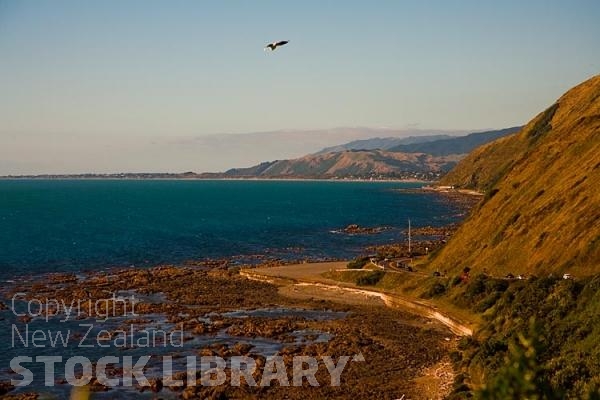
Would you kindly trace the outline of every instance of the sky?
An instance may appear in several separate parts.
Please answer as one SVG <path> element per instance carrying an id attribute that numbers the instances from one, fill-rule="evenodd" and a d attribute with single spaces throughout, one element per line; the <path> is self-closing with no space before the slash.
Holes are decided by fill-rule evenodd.
<path id="1" fill-rule="evenodd" d="M 94 2 L 71 0 L 0 0 L 0 174 L 163 171 L 217 171 L 260 161 L 290 157 L 363 136 L 354 129 L 332 129 L 342 127 L 365 127 L 394 129 L 414 133 L 427 133 L 430 129 L 470 131 L 524 124 L 568 89 L 600 71 L 600 2 L 596 0 L 465 1 L 197 1 L 107 0 Z M 272 53 L 262 51 L 265 43 L 288 39 L 290 43 Z M 238 149 L 228 152 L 228 144 Z"/>

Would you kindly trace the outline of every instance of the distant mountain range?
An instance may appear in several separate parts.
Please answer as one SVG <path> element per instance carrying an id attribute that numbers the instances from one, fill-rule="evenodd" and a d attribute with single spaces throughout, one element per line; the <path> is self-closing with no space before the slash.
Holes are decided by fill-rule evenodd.
<path id="1" fill-rule="evenodd" d="M 372 178 L 379 179 L 383 178 L 414 179 L 434 179 L 439 173 L 446 172 L 459 161 L 461 157 L 456 155 L 438 157 L 420 153 L 409 153 L 389 152 L 381 150 L 349 150 L 345 151 L 311 155 L 291 160 L 282 160 L 267 162 L 248 168 L 232 169 L 224 173 L 224 177 L 269 178 L 316 178 L 320 179 L 345 178 Z"/>
<path id="2" fill-rule="evenodd" d="M 378 179 L 388 178 L 403 179 L 417 179 L 432 180 L 437 179 L 451 169 L 474 148 L 504 136 L 517 132 L 520 128 L 515 127 L 506 129 L 474 133 L 464 136 L 453 137 L 446 135 L 434 135 L 418 137 L 396 138 L 379 138 L 353 141 L 342 145 L 325 148 L 317 153 L 294 159 L 265 162 L 251 167 L 230 169 L 221 175 L 225 177 L 236 178 L 298 178 L 341 179 L 345 178 Z"/>
<path id="3" fill-rule="evenodd" d="M 436 140 L 407 143 L 403 143 L 389 148 L 389 151 L 395 152 L 418 153 L 424 153 L 436 156 L 444 156 L 452 154 L 466 154 L 478 147 L 502 137 L 518 132 L 522 127 L 512 127 L 506 129 L 472 133 L 465 136 L 442 138 Z"/>
<path id="4" fill-rule="evenodd" d="M 445 134 L 440 134 L 436 135 L 415 136 L 403 137 L 386 137 L 382 138 L 378 137 L 369 139 L 357 140 L 345 144 L 327 147 L 314 154 L 322 154 L 334 152 L 340 152 L 348 150 L 388 150 L 397 146 L 415 144 L 429 142 L 444 139 L 452 138 L 453 136 Z"/>

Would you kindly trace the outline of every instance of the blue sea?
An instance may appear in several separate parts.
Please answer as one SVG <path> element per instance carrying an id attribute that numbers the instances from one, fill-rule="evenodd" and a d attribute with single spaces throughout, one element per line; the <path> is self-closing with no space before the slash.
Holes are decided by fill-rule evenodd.
<path id="1" fill-rule="evenodd" d="M 462 214 L 458 207 L 435 195 L 423 193 L 408 193 L 397 190 L 420 187 L 419 183 L 375 182 L 282 181 L 92 180 L 2 180 L 0 184 L 0 278 L 7 279 L 17 276 L 59 271 L 78 271 L 127 266 L 146 267 L 164 263 L 179 264 L 187 261 L 261 254 L 288 260 L 307 259 L 347 258 L 362 253 L 367 245 L 403 240 L 408 217 L 414 226 L 442 225 L 459 220 Z M 388 226 L 393 229 L 374 235 L 349 235 L 332 232 L 351 224 L 366 226 Z"/>
<path id="2" fill-rule="evenodd" d="M 408 217 L 414 226 L 442 225 L 462 219 L 463 210 L 438 195 L 398 190 L 420 187 L 419 184 L 383 182 L 272 181 L 91 180 L 0 180 L 0 285 L 11 287 L 6 281 L 25 276 L 36 277 L 48 272 L 65 271 L 76 272 L 126 266 L 147 267 L 164 263 L 177 264 L 195 260 L 238 257 L 234 261 L 256 260 L 252 255 L 261 255 L 285 260 L 341 258 L 351 257 L 364 252 L 366 246 L 404 240 Z M 10 373 L 9 365 L 15 356 L 63 356 L 63 363 L 70 356 L 83 356 L 95 361 L 105 355 L 126 354 L 137 358 L 148 354 L 148 348 L 134 347 L 121 354 L 115 347 L 104 348 L 95 342 L 84 342 L 88 347 L 81 346 L 78 339 L 73 339 L 65 346 L 33 347 L 23 340 L 34 331 L 74 338 L 85 337 L 91 325 L 93 338 L 103 329 L 111 331 L 130 323 L 133 331 L 122 335 L 132 340 L 141 335 L 127 317 L 115 317 L 99 324 L 92 319 L 61 321 L 64 315 L 53 316 L 47 321 L 38 316 L 25 325 L 13 312 L 26 312 L 29 302 L 3 300 L 14 309 L 0 311 L 0 342 L 10 344 L 0 356 L 0 382 L 21 377 Z M 185 371 L 184 355 L 196 354 L 197 349 L 217 342 L 232 345 L 241 341 L 251 344 L 254 352 L 265 355 L 274 354 L 285 345 L 272 339 L 232 337 L 225 329 L 214 335 L 195 335 L 182 349 L 151 347 L 152 360 L 148 365 L 148 377 L 160 376 L 162 355 L 176 353 L 174 371 Z M 72 390 L 69 385 L 44 386 L 44 365 L 39 362 L 25 362 L 25 366 L 33 372 L 35 378 L 32 385 L 16 390 L 20 393 L 33 390 L 44 393 L 45 398 L 67 398 Z M 270 316 L 278 314 L 301 315 L 308 319 L 339 318 L 334 312 L 281 309 L 252 310 L 253 315 Z M 141 394 L 132 388 L 118 388 L 109 392 L 94 394 L 94 398 L 157 398 L 151 393 Z M 391 229 L 372 235 L 349 235 L 335 232 L 350 224 L 372 227 L 387 226 Z M 149 323 L 135 322 L 136 327 L 170 329 L 175 327 L 163 315 L 147 315 Z M 164 302 L 161 293 L 149 295 L 136 294 L 141 302 Z M 329 341 L 327 332 L 307 331 L 319 341 Z M 249 311 L 227 313 L 227 317 L 244 317 Z M 161 398 L 177 398 L 177 394 L 163 390 Z M 64 367 L 58 364 L 56 377 L 64 378 Z M 301 331 L 296 331 L 298 343 L 307 343 Z M 131 293 L 116 293 L 128 297 Z"/>

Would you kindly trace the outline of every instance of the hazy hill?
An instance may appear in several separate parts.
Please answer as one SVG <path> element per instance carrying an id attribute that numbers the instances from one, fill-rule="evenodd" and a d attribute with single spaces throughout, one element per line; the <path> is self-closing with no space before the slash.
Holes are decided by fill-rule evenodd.
<path id="1" fill-rule="evenodd" d="M 229 177 L 250 177 L 273 178 L 277 177 L 300 178 L 337 178 L 359 177 L 437 179 L 448 171 L 473 148 L 482 143 L 486 143 L 496 138 L 516 132 L 519 128 L 509 128 L 502 130 L 476 133 L 458 137 L 452 137 L 445 134 L 399 138 L 377 138 L 353 141 L 339 146 L 328 147 L 317 153 L 294 159 L 266 162 L 247 168 L 235 168 L 223 173 Z M 383 150 L 389 147 L 397 150 Z"/>
<path id="2" fill-rule="evenodd" d="M 297 159 L 266 162 L 253 167 L 232 169 L 226 172 L 225 176 L 238 177 L 257 177 L 270 178 L 279 177 L 312 178 L 357 177 L 366 178 L 371 177 L 428 178 L 451 169 L 460 160 L 458 156 L 435 157 L 430 155 L 418 153 L 407 154 L 401 153 L 392 153 L 379 150 L 371 150 L 365 151 L 357 150 L 323 154 L 309 155 Z"/>
<path id="3" fill-rule="evenodd" d="M 395 152 L 418 153 L 425 153 L 437 156 L 443 156 L 451 154 L 466 154 L 478 147 L 482 145 L 502 137 L 518 132 L 523 127 L 512 127 L 506 129 L 472 133 L 464 136 L 445 138 L 439 140 L 422 142 L 404 143 L 389 148 L 389 151 Z"/>
<path id="4" fill-rule="evenodd" d="M 350 150 L 373 150 L 377 149 L 382 150 L 387 150 L 396 146 L 429 142 L 438 140 L 451 138 L 452 136 L 445 134 L 438 134 L 434 135 L 417 136 L 401 137 L 389 137 L 381 138 L 379 137 L 352 141 L 345 144 L 335 146 L 327 147 L 314 154 L 322 154 L 334 152 L 340 152 Z"/>
<path id="5" fill-rule="evenodd" d="M 439 156 L 443 156 L 453 154 L 466 154 L 481 145 L 516 132 L 523 127 L 512 127 L 507 129 L 478 132 L 469 134 L 462 136 L 457 136 L 445 134 L 437 134 L 420 136 L 375 138 L 356 140 L 340 145 L 325 148 L 314 154 L 321 154 L 351 150 L 385 150 L 394 152 L 417 153 L 424 153 Z"/>
<path id="6" fill-rule="evenodd" d="M 459 163 L 456 168 L 442 179 L 441 184 L 478 189 L 486 192 L 484 200 L 432 262 L 440 269 L 455 269 L 470 266 L 480 271 L 484 268 L 497 274 L 520 273 L 547 275 L 550 271 L 563 272 L 568 271 L 578 275 L 600 272 L 600 76 L 596 76 L 572 89 L 546 110 L 537 116 L 516 135 L 503 138 L 479 148 Z"/>

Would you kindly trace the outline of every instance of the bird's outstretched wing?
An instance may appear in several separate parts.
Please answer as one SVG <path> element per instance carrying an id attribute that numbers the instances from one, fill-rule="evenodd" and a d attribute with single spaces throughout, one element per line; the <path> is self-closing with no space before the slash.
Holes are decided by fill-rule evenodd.
<path id="1" fill-rule="evenodd" d="M 281 41 L 277 42 L 271 43 L 265 46 L 264 51 L 265 51 L 268 49 L 272 50 L 270 51 L 275 51 L 277 47 L 282 46 L 290 42 L 288 41 Z"/>

